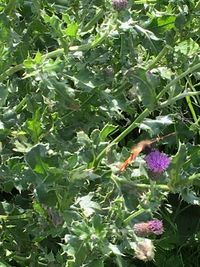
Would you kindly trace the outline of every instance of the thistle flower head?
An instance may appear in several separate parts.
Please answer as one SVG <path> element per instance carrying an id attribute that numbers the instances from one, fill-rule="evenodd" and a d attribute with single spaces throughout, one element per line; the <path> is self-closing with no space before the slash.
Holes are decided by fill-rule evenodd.
<path id="1" fill-rule="evenodd" d="M 144 222 L 140 222 L 142 223 L 136 223 L 133 227 L 135 234 L 139 236 L 146 236 L 150 234 L 148 226 L 148 223 Z"/>
<path id="2" fill-rule="evenodd" d="M 154 252 L 155 248 L 152 241 L 150 239 L 144 238 L 140 240 L 136 243 L 134 250 L 135 250 L 135 257 L 141 260 L 146 262 L 149 261 L 153 260 L 154 258 L 155 253 Z"/>
<path id="3" fill-rule="evenodd" d="M 148 227 L 151 232 L 157 235 L 161 235 L 164 231 L 163 225 L 162 221 L 158 220 L 152 220 L 148 222 Z"/>
<path id="4" fill-rule="evenodd" d="M 158 173 L 160 174 L 164 172 L 168 167 L 170 163 L 170 159 L 166 154 L 162 153 L 157 150 L 155 150 L 153 151 L 145 157 L 145 160 L 147 164 L 148 169 L 152 172 L 154 173 Z"/>
<path id="5" fill-rule="evenodd" d="M 148 236 L 150 234 L 154 234 L 159 235 L 163 233 L 164 232 L 163 225 L 162 221 L 158 220 L 151 220 L 147 222 L 136 223 L 133 228 L 136 235 L 141 236 Z"/>
<path id="6" fill-rule="evenodd" d="M 114 9 L 118 11 L 122 10 L 126 8 L 128 4 L 128 0 L 114 0 L 112 1 L 113 7 Z"/>

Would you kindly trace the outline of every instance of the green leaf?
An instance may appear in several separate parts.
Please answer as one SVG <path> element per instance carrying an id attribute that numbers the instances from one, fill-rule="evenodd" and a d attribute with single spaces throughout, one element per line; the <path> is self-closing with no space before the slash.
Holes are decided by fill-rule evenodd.
<path id="1" fill-rule="evenodd" d="M 78 30 L 78 24 L 75 22 L 72 23 L 68 25 L 66 31 L 65 29 L 65 34 L 68 36 L 72 37 L 76 37 Z"/>
<path id="2" fill-rule="evenodd" d="M 55 190 L 48 190 L 48 188 L 43 184 L 39 184 L 41 185 L 37 186 L 35 192 L 34 192 L 37 199 L 37 200 L 43 204 L 47 205 L 51 207 L 55 206 L 58 200 L 57 199 L 56 193 Z"/>
<path id="3" fill-rule="evenodd" d="M 38 51 L 35 56 L 34 60 L 36 64 L 40 64 L 42 61 L 42 54 Z"/>
<path id="4" fill-rule="evenodd" d="M 47 214 L 47 213 L 40 203 L 35 201 L 34 201 L 33 205 L 33 209 L 38 213 L 43 216 L 46 216 Z"/>
<path id="5" fill-rule="evenodd" d="M 36 145 L 32 147 L 28 153 L 26 154 L 25 158 L 30 167 L 38 173 L 43 174 L 45 174 L 48 168 L 48 166 L 44 161 L 46 154 L 48 150 L 47 149 L 48 145 L 46 144 L 36 144 Z"/>
<path id="6" fill-rule="evenodd" d="M 95 260 L 91 262 L 88 267 L 104 267 L 104 261 L 102 260 Z"/>
<path id="7" fill-rule="evenodd" d="M 176 16 L 172 15 L 170 16 L 166 16 L 158 17 L 157 19 L 157 23 L 159 27 L 162 27 L 162 29 L 169 30 L 173 29 L 175 26 L 175 24 Z"/>
<path id="8" fill-rule="evenodd" d="M 179 146 L 177 154 L 173 157 L 170 167 L 170 177 L 172 181 L 172 183 L 178 183 L 183 178 L 181 175 L 182 167 L 184 164 L 186 160 L 186 148 L 185 144 L 183 144 L 179 142 Z"/>
<path id="9" fill-rule="evenodd" d="M 14 143 L 15 147 L 12 149 L 15 151 L 23 153 L 27 153 L 29 150 L 30 152 L 31 146 L 32 148 L 31 144 L 25 143 L 26 144 L 19 142 L 17 139 Z"/>
<path id="10" fill-rule="evenodd" d="M 4 106 L 5 103 L 7 99 L 8 95 L 8 91 L 7 87 L 1 84 L 0 85 L 0 107 Z"/>
<path id="11" fill-rule="evenodd" d="M 151 119 L 148 119 L 148 118 L 143 121 L 144 122 L 140 124 L 139 128 L 147 131 L 152 135 L 158 135 L 164 127 L 169 125 L 173 124 L 173 122 L 170 116 L 157 116 L 155 120 Z"/>
<path id="12" fill-rule="evenodd" d="M 171 69 L 166 67 L 159 67 L 156 69 L 160 74 L 160 76 L 164 79 L 171 80 L 173 73 Z"/>
<path id="13" fill-rule="evenodd" d="M 2 121 L 0 121 L 0 131 L 5 129 L 4 125 Z"/>
<path id="14" fill-rule="evenodd" d="M 81 197 L 77 199 L 77 204 L 78 202 L 80 206 L 83 211 L 84 215 L 87 217 L 91 216 L 95 211 L 96 209 L 100 209 L 100 208 L 99 204 L 91 200 L 93 198 L 93 194 L 91 193 L 89 193 L 89 194 L 83 197 Z"/>
<path id="15" fill-rule="evenodd" d="M 72 80 L 73 80 L 76 86 L 76 87 L 81 88 L 85 91 L 87 92 L 91 92 L 95 87 L 95 86 L 99 85 L 96 80 L 93 73 L 88 70 L 84 68 L 77 73 L 77 74 L 73 76 L 67 76 Z"/>
<path id="16" fill-rule="evenodd" d="M 109 134 L 114 132 L 118 127 L 119 126 L 115 126 L 111 124 L 106 124 L 102 130 L 101 129 L 100 135 L 100 139 L 101 141 L 105 141 L 107 137 Z"/>
<path id="17" fill-rule="evenodd" d="M 28 57 L 28 58 L 24 60 L 23 64 L 26 69 L 32 69 L 34 66 L 34 60 L 30 57 Z"/>
<path id="18" fill-rule="evenodd" d="M 200 205 L 200 199 L 196 194 L 195 192 L 190 190 L 191 189 L 186 189 L 182 191 L 181 194 L 181 195 L 183 199 L 184 200 L 188 203 L 194 205 Z"/>
<path id="19" fill-rule="evenodd" d="M 197 146 L 189 144 L 187 146 L 188 152 L 188 156 L 187 160 L 184 164 L 184 170 L 186 170 L 188 172 L 191 166 L 191 165 L 195 168 L 196 168 L 197 172 L 198 172 L 198 168 L 200 167 L 199 165 L 200 151 L 200 145 L 195 145 Z M 195 169 L 193 169 L 193 175 L 195 170 Z"/>
<path id="20" fill-rule="evenodd" d="M 68 105 L 72 105 L 78 103 L 74 100 L 75 96 L 75 90 L 67 84 L 64 82 L 57 81 L 57 80 L 53 78 L 47 81 L 46 81 L 48 85 L 47 85 L 50 90 L 55 90 L 57 94 L 58 98 L 61 103 L 64 102 L 66 107 L 66 102 Z"/>
<path id="21" fill-rule="evenodd" d="M 29 131 L 32 139 L 34 143 L 38 142 L 41 134 L 42 133 L 42 129 L 40 120 L 41 118 L 40 108 L 36 110 L 32 119 L 27 120 L 26 124 Z"/>
<path id="22" fill-rule="evenodd" d="M 124 255 L 120 250 L 118 246 L 113 244 L 109 243 L 109 246 L 108 246 L 111 251 L 114 255 L 119 255 L 124 256 Z"/>
<path id="23" fill-rule="evenodd" d="M 70 17 L 67 13 L 63 13 L 65 14 L 62 14 L 62 20 L 64 21 L 68 24 L 70 24 L 71 20 L 70 21 Z"/>
<path id="24" fill-rule="evenodd" d="M 68 165 L 67 164 L 68 169 L 73 169 L 76 165 L 78 162 L 78 156 L 75 154 L 71 156 L 67 159 L 67 163 Z"/>
<path id="25" fill-rule="evenodd" d="M 186 16 L 183 12 L 181 13 L 176 16 L 175 25 L 179 30 L 182 30 L 185 26 L 185 25 L 187 22 Z"/>
<path id="26" fill-rule="evenodd" d="M 87 145 L 91 144 L 91 141 L 87 134 L 82 131 L 78 131 L 80 132 L 77 132 L 77 139 L 78 143 L 80 143 L 82 145 Z"/>
<path id="27" fill-rule="evenodd" d="M 175 52 L 179 52 L 183 54 L 188 56 L 192 56 L 196 54 L 199 50 L 199 44 L 195 42 L 191 37 L 190 39 L 182 41 L 182 42 L 175 46 Z"/>
<path id="28" fill-rule="evenodd" d="M 100 175 L 95 174 L 91 169 L 86 169 L 86 166 L 81 166 L 75 169 L 70 172 L 70 180 L 74 181 L 75 180 L 85 180 L 87 179 L 94 180 L 100 177 L 98 176 Z"/>
<path id="29" fill-rule="evenodd" d="M 139 94 L 145 107 L 149 108 L 150 110 L 154 107 L 156 102 L 156 98 L 155 87 L 151 85 L 147 78 L 146 72 L 145 70 L 140 68 L 141 69 L 138 69 L 131 74 L 130 75 L 131 81 L 132 79 L 133 89 L 134 89 L 136 94 Z"/>
<path id="30" fill-rule="evenodd" d="M 90 135 L 90 139 L 92 140 L 93 144 L 98 146 L 100 142 L 100 130 L 98 129 L 94 129 Z"/>
<path id="31" fill-rule="evenodd" d="M 13 266 L 9 264 L 2 261 L 0 261 L 0 267 L 11 267 Z"/>
<path id="32" fill-rule="evenodd" d="M 153 32 L 143 28 L 141 26 L 137 25 L 135 25 L 136 30 L 143 34 L 144 35 L 149 39 L 151 39 L 155 41 L 161 40 L 153 33 Z"/>

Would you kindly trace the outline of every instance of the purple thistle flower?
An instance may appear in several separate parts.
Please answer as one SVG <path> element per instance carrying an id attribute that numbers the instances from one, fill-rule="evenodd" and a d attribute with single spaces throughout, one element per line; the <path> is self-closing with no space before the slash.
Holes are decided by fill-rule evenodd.
<path id="1" fill-rule="evenodd" d="M 128 0 L 113 0 L 112 4 L 113 2 L 113 8 L 118 11 L 125 9 L 128 5 Z"/>
<path id="2" fill-rule="evenodd" d="M 158 220 L 151 220 L 147 222 L 136 223 L 133 228 L 136 235 L 141 236 L 148 236 L 150 234 L 154 234 L 159 235 L 163 233 L 164 231 L 163 225 L 162 221 Z"/>
<path id="3" fill-rule="evenodd" d="M 155 173 L 159 173 L 160 174 L 165 171 L 168 167 L 170 163 L 170 159 L 166 154 L 162 153 L 157 150 L 155 150 L 153 151 L 145 157 L 145 160 L 147 164 L 148 168 L 151 172 Z"/>
<path id="4" fill-rule="evenodd" d="M 159 235 L 163 233 L 164 231 L 163 225 L 162 221 L 158 220 L 152 220 L 148 222 L 148 227 L 151 232 L 157 235 Z"/>

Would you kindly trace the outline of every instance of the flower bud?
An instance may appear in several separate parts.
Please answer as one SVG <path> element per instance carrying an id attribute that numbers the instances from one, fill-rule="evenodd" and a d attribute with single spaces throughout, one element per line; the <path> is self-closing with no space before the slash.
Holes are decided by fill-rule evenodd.
<path id="1" fill-rule="evenodd" d="M 149 232 L 148 223 L 142 222 L 140 223 L 136 223 L 133 228 L 136 235 L 141 236 L 146 236 L 150 234 Z"/>
<path id="2" fill-rule="evenodd" d="M 128 0 L 113 0 L 113 8 L 118 11 L 120 11 L 126 9 L 126 8 L 128 5 Z"/>
<path id="3" fill-rule="evenodd" d="M 162 221 L 158 220 L 151 220 L 147 222 L 143 222 L 135 224 L 133 228 L 136 235 L 141 236 L 147 236 L 151 234 L 161 235 L 164 231 L 163 225 Z"/>
<path id="4" fill-rule="evenodd" d="M 146 262 L 146 261 L 150 261 L 154 259 L 155 253 L 154 254 L 155 248 L 152 241 L 149 239 L 145 238 L 143 239 L 139 239 L 141 240 L 137 241 L 134 248 L 135 252 L 135 257 L 138 258 L 138 259 Z"/>

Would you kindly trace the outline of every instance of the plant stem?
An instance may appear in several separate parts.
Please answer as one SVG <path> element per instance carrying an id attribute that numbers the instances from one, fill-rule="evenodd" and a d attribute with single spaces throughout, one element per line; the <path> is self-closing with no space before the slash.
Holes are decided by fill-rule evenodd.
<path id="1" fill-rule="evenodd" d="M 171 105 L 175 103 L 177 101 L 186 97 L 194 96 L 199 95 L 200 95 L 200 92 L 185 92 L 183 93 L 182 93 L 170 99 L 159 104 L 159 108 L 160 107 L 162 108 L 168 106 L 166 105 Z M 196 122 L 197 120 L 197 116 L 195 121 Z"/>
<path id="2" fill-rule="evenodd" d="M 150 189 L 152 186 L 148 184 L 135 184 L 134 182 L 126 180 L 119 179 L 118 181 L 117 179 L 118 182 L 129 185 L 135 187 L 143 189 Z M 155 183 L 154 188 L 165 191 L 169 191 L 171 189 L 166 185 L 156 184 Z"/>
<path id="3" fill-rule="evenodd" d="M 188 177 L 188 181 L 192 181 L 197 179 L 200 178 L 200 173 L 196 173 L 198 174 L 194 174 Z"/>
<path id="4" fill-rule="evenodd" d="M 147 212 L 147 210 L 146 210 L 142 208 L 142 209 L 139 210 L 130 214 L 124 221 L 125 224 L 127 224 L 134 218 L 140 215 L 145 212 Z"/>
<path id="5" fill-rule="evenodd" d="M 14 220 L 23 219 L 27 219 L 32 217 L 30 213 L 23 213 L 25 214 L 13 215 L 0 215 L 0 220 Z"/>
<path id="6" fill-rule="evenodd" d="M 97 13 L 91 20 L 92 21 L 89 21 L 84 27 L 83 25 L 82 32 L 86 32 L 92 28 L 99 20 L 100 19 L 102 18 L 105 13 L 103 9 L 100 9 Z"/>
<path id="7" fill-rule="evenodd" d="M 0 75 L 0 82 L 6 79 L 7 76 L 10 76 L 15 73 L 23 69 L 23 64 L 19 64 L 19 65 L 14 66 L 8 69 L 3 73 Z"/>
<path id="8" fill-rule="evenodd" d="M 56 50 L 55 50 L 43 55 L 42 58 L 43 60 L 51 58 L 54 58 L 59 56 L 63 54 L 64 54 L 64 48 L 60 48 Z"/>
<path id="9" fill-rule="evenodd" d="M 194 122 L 194 123 L 198 125 L 198 119 L 192 103 L 191 98 L 188 94 L 186 97 L 186 101 L 187 103 L 193 118 Z M 195 92 L 198 93 L 200 94 L 200 92 Z M 200 136 L 200 132 L 199 130 L 199 134 Z"/>
<path id="10" fill-rule="evenodd" d="M 166 86 L 157 96 L 157 100 L 161 100 L 160 99 L 170 88 L 171 87 L 174 85 L 180 80 L 189 74 L 195 71 L 200 68 L 200 63 L 199 63 L 195 65 L 191 67 L 190 67 L 184 72 L 177 77 L 166 85 Z"/>
<path id="11" fill-rule="evenodd" d="M 123 267 L 121 260 L 121 257 L 118 255 L 116 255 L 116 260 L 118 267 Z"/>
<path id="12" fill-rule="evenodd" d="M 161 61 L 161 60 L 167 53 L 171 48 L 169 45 L 168 45 L 164 46 L 164 47 L 157 56 L 149 65 L 146 70 L 150 70 L 154 68 L 157 63 Z"/>

